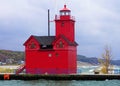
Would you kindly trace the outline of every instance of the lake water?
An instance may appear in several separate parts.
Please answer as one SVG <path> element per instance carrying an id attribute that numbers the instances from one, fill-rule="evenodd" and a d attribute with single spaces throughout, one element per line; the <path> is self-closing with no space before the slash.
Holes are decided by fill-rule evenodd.
<path id="1" fill-rule="evenodd" d="M 98 81 L 74 81 L 76 80 L 70 81 L 59 81 L 45 80 L 41 80 L 27 81 L 15 80 L 12 80 L 8 81 L 0 81 L 0 86 L 120 86 L 120 81 L 118 80 L 112 80 Z"/>

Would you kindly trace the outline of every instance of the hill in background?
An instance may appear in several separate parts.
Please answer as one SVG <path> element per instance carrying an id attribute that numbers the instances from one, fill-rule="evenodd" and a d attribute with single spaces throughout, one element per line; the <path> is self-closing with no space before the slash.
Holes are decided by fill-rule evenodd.
<path id="1" fill-rule="evenodd" d="M 0 50 L 0 64 L 18 64 L 22 61 L 24 61 L 24 56 L 25 58 L 24 54 L 25 53 L 21 51 L 17 51 L 5 50 Z"/>
<path id="2" fill-rule="evenodd" d="M 98 65 L 99 64 L 98 59 L 99 58 L 93 57 L 87 57 L 82 55 L 78 55 L 77 57 L 77 61 L 86 62 L 93 65 Z M 111 60 L 111 64 L 113 65 L 117 65 L 120 66 L 120 60 Z"/>
<path id="3" fill-rule="evenodd" d="M 22 51 L 18 51 L 4 50 L 0 50 L 0 64 L 9 64 L 7 65 L 12 64 L 20 64 L 22 60 L 23 62 L 25 58 L 25 53 Z M 98 65 L 99 63 L 97 58 L 95 57 L 88 57 L 81 55 L 77 55 L 77 60 L 79 64 L 83 64 L 84 66 L 84 64 L 93 65 Z M 119 65 L 120 67 L 120 60 L 111 60 L 111 64 L 115 65 Z"/>

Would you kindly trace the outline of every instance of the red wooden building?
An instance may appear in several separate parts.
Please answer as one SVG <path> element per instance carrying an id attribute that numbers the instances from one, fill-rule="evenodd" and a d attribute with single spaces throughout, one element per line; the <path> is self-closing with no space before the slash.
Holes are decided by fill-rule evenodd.
<path id="1" fill-rule="evenodd" d="M 33 35 L 29 37 L 27 41 L 24 43 L 25 49 L 26 59 L 25 59 L 26 64 L 25 69 L 26 67 L 26 73 L 35 74 L 46 74 L 44 73 L 51 74 L 67 74 L 76 73 L 77 65 L 76 59 L 77 53 L 77 42 L 76 44 L 74 37 L 75 39 L 75 32 L 74 27 L 75 21 L 73 17 L 71 15 L 71 9 L 70 11 L 67 7 L 66 9 L 66 5 L 64 5 L 64 8 L 60 10 L 60 15 L 56 16 L 58 15 L 55 16 L 55 20 L 56 36 L 33 36 Z"/>

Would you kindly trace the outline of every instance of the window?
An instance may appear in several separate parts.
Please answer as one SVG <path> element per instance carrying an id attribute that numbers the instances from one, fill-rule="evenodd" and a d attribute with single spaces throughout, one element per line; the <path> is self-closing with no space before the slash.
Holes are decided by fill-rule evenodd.
<path id="1" fill-rule="evenodd" d="M 57 58 L 59 55 L 58 53 L 55 54 Z"/>
<path id="2" fill-rule="evenodd" d="M 48 57 L 52 57 L 52 54 L 48 54 Z"/>
<path id="3" fill-rule="evenodd" d="M 64 12 L 64 14 L 65 16 L 67 12 Z"/>
<path id="4" fill-rule="evenodd" d="M 31 49 L 35 49 L 36 47 L 35 43 L 33 41 L 30 45 L 29 43 L 29 48 Z"/>
<path id="5" fill-rule="evenodd" d="M 63 14 L 64 16 L 64 12 L 60 12 L 61 17 Z"/>
<path id="6" fill-rule="evenodd" d="M 57 44 L 56 47 L 59 48 L 59 44 Z"/>
<path id="7" fill-rule="evenodd" d="M 41 47 L 45 48 L 48 46 L 44 45 Z"/>
<path id="8" fill-rule="evenodd" d="M 62 28 L 64 26 L 64 22 L 62 22 L 61 24 Z"/>
<path id="9" fill-rule="evenodd" d="M 62 16 L 66 15 L 70 15 L 70 12 L 60 12 L 61 17 Z"/>
<path id="10" fill-rule="evenodd" d="M 63 48 L 63 44 L 61 40 L 59 43 L 59 47 L 62 48 Z"/>
<path id="11" fill-rule="evenodd" d="M 41 49 L 53 49 L 53 45 L 40 45 Z"/>
<path id="12" fill-rule="evenodd" d="M 55 47 L 59 48 L 63 48 L 64 47 L 64 43 L 61 41 L 55 45 L 57 46 Z"/>

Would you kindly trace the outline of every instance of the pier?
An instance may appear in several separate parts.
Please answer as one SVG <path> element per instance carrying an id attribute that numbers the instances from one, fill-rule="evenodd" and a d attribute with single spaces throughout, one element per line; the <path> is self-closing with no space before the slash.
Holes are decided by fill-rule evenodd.
<path id="1" fill-rule="evenodd" d="M 97 75 L 99 74 L 93 75 L 81 75 L 83 74 L 79 75 L 38 75 L 24 74 L 17 75 L 13 74 L 5 74 L 7 75 L 3 74 L 0 74 L 0 80 L 37 80 L 41 79 L 48 80 L 59 80 L 57 81 L 62 80 L 116 80 L 114 79 L 119 80 L 120 80 L 120 75 Z"/>

